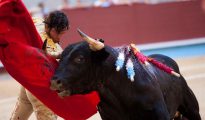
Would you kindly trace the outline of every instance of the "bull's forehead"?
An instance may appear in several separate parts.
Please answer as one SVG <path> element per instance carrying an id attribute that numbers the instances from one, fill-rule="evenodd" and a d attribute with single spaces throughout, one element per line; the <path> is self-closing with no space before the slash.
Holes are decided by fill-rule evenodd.
<path id="1" fill-rule="evenodd" d="M 66 47 L 62 54 L 62 57 L 69 56 L 74 53 L 78 52 L 85 53 L 91 51 L 89 48 L 89 47 L 88 43 L 83 41 L 84 42 L 80 42 L 78 43 L 72 44 Z"/>

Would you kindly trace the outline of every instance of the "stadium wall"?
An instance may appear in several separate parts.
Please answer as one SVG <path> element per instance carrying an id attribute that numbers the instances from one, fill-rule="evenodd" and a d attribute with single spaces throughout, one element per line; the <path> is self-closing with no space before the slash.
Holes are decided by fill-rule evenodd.
<path id="1" fill-rule="evenodd" d="M 113 6 L 106 8 L 84 8 L 69 10 L 64 10 L 69 17 L 71 26 L 70 31 L 65 35 L 61 44 L 64 47 L 71 43 L 81 40 L 75 29 L 79 28 L 86 33 L 91 36 L 95 38 L 102 38 L 107 42 L 105 43 L 113 46 L 117 46 L 131 43 L 142 44 L 164 42 L 178 40 L 183 40 L 187 39 L 205 37 L 205 14 L 202 10 L 200 1 L 186 1 L 182 2 L 166 3 L 153 5 L 139 4 L 115 6 Z"/>

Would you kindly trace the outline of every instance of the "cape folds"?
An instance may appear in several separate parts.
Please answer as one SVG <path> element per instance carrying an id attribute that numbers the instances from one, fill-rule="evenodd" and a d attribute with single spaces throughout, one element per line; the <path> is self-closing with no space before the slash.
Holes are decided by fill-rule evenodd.
<path id="1" fill-rule="evenodd" d="M 96 106 L 99 101 L 98 93 L 94 92 L 84 95 L 77 95 L 69 97 L 62 99 L 54 92 L 49 89 L 50 79 L 54 72 L 58 64 L 55 59 L 49 56 L 45 55 L 41 48 L 43 43 L 37 31 L 27 10 L 21 0 L 0 0 L 0 59 L 5 68 L 12 77 L 21 84 L 57 114 L 67 120 L 85 120 L 97 112 Z"/>

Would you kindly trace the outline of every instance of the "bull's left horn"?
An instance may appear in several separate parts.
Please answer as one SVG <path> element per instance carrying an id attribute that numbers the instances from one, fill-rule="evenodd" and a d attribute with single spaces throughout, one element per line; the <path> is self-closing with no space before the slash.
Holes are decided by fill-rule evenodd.
<path id="1" fill-rule="evenodd" d="M 77 29 L 78 32 L 82 38 L 88 42 L 91 49 L 91 50 L 95 51 L 100 50 L 104 48 L 104 44 L 101 42 L 94 39 L 90 37 L 84 33 L 79 29 Z"/>

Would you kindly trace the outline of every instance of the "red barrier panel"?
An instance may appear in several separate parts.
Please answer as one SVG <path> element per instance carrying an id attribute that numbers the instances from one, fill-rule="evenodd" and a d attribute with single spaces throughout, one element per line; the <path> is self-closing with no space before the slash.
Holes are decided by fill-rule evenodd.
<path id="1" fill-rule="evenodd" d="M 78 27 L 91 36 L 98 38 L 102 38 L 106 40 L 106 44 L 117 46 L 125 44 L 129 44 L 131 42 L 138 44 L 150 43 L 167 41 L 192 38 L 201 37 L 205 36 L 205 15 L 201 8 L 200 1 L 188 1 L 184 2 L 180 2 L 161 4 L 156 5 L 134 4 L 130 6 L 125 5 L 121 6 L 114 6 L 107 8 L 86 8 L 70 10 L 64 10 L 69 16 L 71 24 L 70 32 L 65 35 L 62 46 L 65 47 L 69 43 L 75 42 L 81 39 L 77 33 L 76 30 Z"/>

